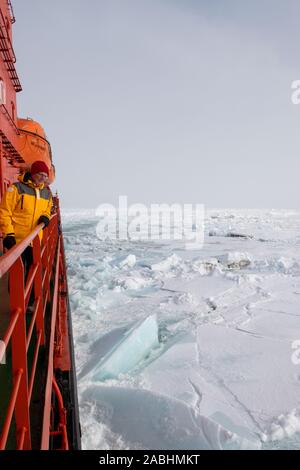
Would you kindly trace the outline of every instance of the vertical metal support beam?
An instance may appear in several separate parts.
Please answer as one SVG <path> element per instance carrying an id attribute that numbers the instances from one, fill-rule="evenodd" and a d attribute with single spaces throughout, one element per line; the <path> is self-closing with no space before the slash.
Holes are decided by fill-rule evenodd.
<path id="1" fill-rule="evenodd" d="M 17 436 L 17 441 L 24 438 L 24 450 L 31 450 L 30 422 L 29 411 L 28 388 L 27 352 L 26 343 L 26 330 L 25 315 L 24 292 L 24 268 L 21 258 L 18 258 L 12 266 L 10 270 L 10 281 L 9 279 L 11 309 L 12 315 L 16 310 L 20 309 L 20 313 L 17 320 L 12 336 L 12 367 L 14 384 L 20 372 L 22 372 L 19 389 L 15 406 L 15 416 Z M 24 430 L 26 431 L 24 436 Z"/>
<path id="2" fill-rule="evenodd" d="M 49 349 L 49 354 L 46 385 L 45 392 L 45 402 L 43 418 L 43 424 L 41 440 L 41 450 L 49 450 L 50 423 L 51 409 L 51 400 L 53 381 L 53 362 L 54 350 L 55 330 L 57 315 L 58 300 L 59 278 L 59 260 L 60 240 L 58 240 L 57 255 L 55 271 L 54 285 L 54 289 L 52 301 L 51 322 L 50 330 Z"/>
<path id="3" fill-rule="evenodd" d="M 1 183 L 0 190 L 0 200 L 2 199 L 4 192 L 4 162 L 3 149 L 2 140 L 2 136 L 0 136 L 0 185 Z"/>
<path id="4" fill-rule="evenodd" d="M 51 301 L 50 300 L 50 278 L 52 266 L 50 263 L 50 250 L 51 240 L 49 236 L 49 229 L 48 227 L 44 229 L 43 236 L 43 240 L 45 237 L 45 243 L 46 247 L 45 254 L 45 264 L 46 274 L 45 283 L 47 291 L 47 297 L 45 298 L 45 302 Z"/>
<path id="5" fill-rule="evenodd" d="M 41 346 L 45 345 L 45 339 L 44 322 L 43 313 L 44 305 L 43 301 L 42 278 L 42 274 L 41 253 L 41 249 L 40 240 L 38 236 L 33 240 L 33 264 L 38 266 L 36 274 L 34 279 L 33 290 L 34 288 L 35 306 L 39 298 L 37 313 L 36 318 L 36 322 L 37 336 L 41 331 Z"/>
<path id="6" fill-rule="evenodd" d="M 2 136 L 0 136 L 0 202 L 2 198 L 4 193 L 4 167 L 3 169 L 4 162 L 3 151 L 2 140 Z M 0 253 L 3 253 L 3 250 L 2 235 L 0 231 L 1 238 L 0 241 Z"/>

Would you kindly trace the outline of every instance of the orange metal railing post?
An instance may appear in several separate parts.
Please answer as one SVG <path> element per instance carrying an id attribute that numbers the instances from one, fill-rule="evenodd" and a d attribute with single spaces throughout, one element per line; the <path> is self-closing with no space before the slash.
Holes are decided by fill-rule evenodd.
<path id="1" fill-rule="evenodd" d="M 45 299 L 45 303 L 50 300 L 50 280 L 49 255 L 50 249 L 49 230 L 47 227 L 44 231 L 43 238 L 43 245 L 45 249 L 43 260 L 43 267 L 45 275 L 44 293 Z"/>
<path id="2" fill-rule="evenodd" d="M 10 319 L 8 327 L 3 338 L 5 346 L 11 345 L 12 363 L 12 374 L 13 384 L 7 408 L 4 412 L 4 421 L 3 426 L 0 430 L 0 450 L 5 449 L 14 417 L 15 419 L 16 433 L 15 437 L 17 449 L 31 449 L 30 404 L 31 396 L 34 382 L 39 349 L 44 340 L 44 330 L 43 305 L 46 301 L 42 286 L 42 268 L 40 240 L 38 234 L 42 226 L 35 228 L 31 234 L 6 253 L 0 259 L 0 278 L 9 272 Z M 33 249 L 33 264 L 30 269 L 25 287 L 24 285 L 24 268 L 21 255 L 31 242 Z M 28 377 L 28 361 L 27 354 L 32 332 L 35 325 L 37 332 L 37 341 L 32 364 L 31 377 Z M 26 307 L 25 302 L 29 300 L 30 291 L 33 287 L 35 298 L 35 310 L 32 316 L 32 320 L 27 335 L 26 328 Z M 49 223 L 54 223 L 55 215 Z"/>
<path id="3" fill-rule="evenodd" d="M 36 324 L 37 334 L 41 333 L 41 341 L 40 345 L 43 346 L 45 343 L 44 325 L 43 310 L 43 299 L 42 278 L 42 274 L 41 251 L 41 247 L 39 237 L 35 237 L 33 241 L 33 264 L 38 266 L 33 285 L 34 290 L 35 306 L 37 305 Z"/>
<path id="4" fill-rule="evenodd" d="M 67 289 L 65 274 L 64 253 L 61 235 L 59 229 L 59 213 L 52 216 L 49 225 L 44 231 L 44 241 L 42 249 L 39 238 L 39 232 L 42 226 L 36 227 L 31 234 L 0 258 L 0 277 L 9 272 L 10 321 L 3 338 L 5 346 L 11 345 L 13 386 L 4 415 L 4 422 L 0 434 L 0 450 L 6 449 L 14 418 L 16 430 L 15 438 L 16 449 L 28 450 L 32 448 L 31 439 L 30 406 L 36 375 L 40 346 L 45 345 L 45 314 L 47 303 L 47 299 L 51 297 L 50 330 L 47 339 L 48 361 L 46 365 L 46 381 L 43 395 L 44 399 L 43 419 L 40 449 L 49 449 L 51 436 L 61 436 L 61 449 L 67 450 L 69 446 L 66 420 L 67 416 L 61 392 L 55 378 L 55 368 L 60 369 L 63 363 L 63 370 L 70 370 L 70 366 L 68 338 L 66 301 Z M 23 251 L 31 244 L 32 248 L 33 261 L 24 287 L 24 269 L 22 258 Z M 51 429 L 51 421 L 52 399 L 53 391 L 57 398 L 59 420 L 57 429 Z M 28 365 L 28 353 L 34 329 L 36 327 L 36 339 L 32 356 Z M 33 312 L 27 311 L 27 305 L 33 288 L 34 295 L 34 307 Z M 50 294 L 50 283 L 53 279 L 53 293 Z M 31 321 L 26 327 L 26 318 Z M 64 358 L 61 356 L 64 349 Z"/>
<path id="5" fill-rule="evenodd" d="M 59 416 L 59 420 L 58 431 L 54 431 L 50 434 L 52 435 L 56 435 L 60 434 L 61 436 L 61 450 L 69 450 L 69 447 L 67 431 L 67 412 L 64 406 L 62 395 L 55 378 L 53 375 L 53 384 L 52 382 L 53 389 L 57 399 L 58 404 Z"/>
<path id="6" fill-rule="evenodd" d="M 54 283 L 54 290 L 52 302 L 51 323 L 50 328 L 49 351 L 49 359 L 48 363 L 46 384 L 45 391 L 45 401 L 42 432 L 41 439 L 41 450 L 48 450 L 49 448 L 50 427 L 51 407 L 51 397 L 52 391 L 54 370 L 53 369 L 54 342 L 55 338 L 55 328 L 57 315 L 58 297 L 59 271 L 59 254 L 56 260 Z M 57 253 L 59 253 L 60 247 L 60 240 L 58 241 Z"/>
<path id="7" fill-rule="evenodd" d="M 30 422 L 29 413 L 28 390 L 27 350 L 26 345 L 26 330 L 25 315 L 24 292 L 24 268 L 21 258 L 18 258 L 10 269 L 10 292 L 11 312 L 12 314 L 19 309 L 20 313 L 17 320 L 12 336 L 12 368 L 14 383 L 21 372 L 20 384 L 15 406 L 15 417 L 17 436 L 17 441 L 22 437 L 24 443 L 22 447 L 26 450 L 31 449 Z M 24 436 L 24 428 L 26 432 Z"/>

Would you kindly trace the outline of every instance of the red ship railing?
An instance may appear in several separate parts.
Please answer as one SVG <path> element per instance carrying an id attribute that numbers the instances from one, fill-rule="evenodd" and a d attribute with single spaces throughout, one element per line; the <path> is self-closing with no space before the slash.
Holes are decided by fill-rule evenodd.
<path id="1" fill-rule="evenodd" d="M 13 8 L 11 2 L 11 0 L 8 0 L 8 5 L 10 13 L 11 18 L 11 22 L 12 24 L 15 23 L 16 20 L 14 14 Z"/>
<path id="2" fill-rule="evenodd" d="M 5 18 L 1 9 L 0 10 L 0 52 L 5 65 L 9 76 L 12 82 L 14 88 L 16 92 L 22 91 L 22 87 L 20 82 L 14 65 L 16 61 L 16 57 L 14 51 L 8 32 L 6 23 Z"/>
<path id="3" fill-rule="evenodd" d="M 55 334 L 57 319 L 59 315 L 59 304 L 61 279 L 64 275 L 64 265 L 60 227 L 59 214 L 54 214 L 51 218 L 49 226 L 44 229 L 42 247 L 38 234 L 42 228 L 43 223 L 36 227 L 31 234 L 6 253 L 0 259 L 0 278 L 9 273 L 10 320 L 2 339 L 6 349 L 10 346 L 11 350 L 12 370 L 12 388 L 4 415 L 3 425 L 0 429 L 0 450 L 6 450 L 10 433 L 15 429 L 16 448 L 27 450 L 32 448 L 32 429 L 30 415 L 30 408 L 33 389 L 37 375 L 37 364 L 41 348 L 47 346 L 49 349 L 45 391 L 45 402 L 43 410 L 43 422 L 40 448 L 48 450 L 51 436 L 60 436 L 60 449 L 69 449 L 66 427 L 66 415 L 60 390 L 56 382 L 53 369 L 53 357 L 55 345 Z M 21 255 L 31 243 L 33 254 L 33 262 L 28 273 L 26 283 L 24 283 L 24 268 Z M 52 395 L 56 397 L 58 412 L 58 429 L 53 429 L 51 416 L 52 410 Z M 51 299 L 50 338 L 47 345 L 45 332 L 47 303 Z M 34 302 L 30 322 L 28 320 L 27 311 L 29 300 L 34 294 Z M 28 352 L 32 342 L 34 329 L 36 333 L 33 353 L 29 362 Z M 50 280 L 55 286 L 51 289 Z M 0 384 L 0 391 L 5 384 Z"/>
<path id="4" fill-rule="evenodd" d="M 16 125 L 13 118 L 11 116 L 5 105 L 3 103 L 0 105 L 1 107 L 2 113 L 3 113 L 11 126 L 14 130 L 17 135 L 20 135 L 20 131 Z"/>

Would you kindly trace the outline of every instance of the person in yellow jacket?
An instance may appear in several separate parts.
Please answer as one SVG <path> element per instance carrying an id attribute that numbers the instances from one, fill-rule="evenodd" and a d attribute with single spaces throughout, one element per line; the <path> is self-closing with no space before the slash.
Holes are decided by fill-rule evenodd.
<path id="1" fill-rule="evenodd" d="M 19 177 L 17 182 L 8 187 L 4 195 L 0 204 L 0 229 L 3 235 L 3 247 L 9 249 L 22 240 L 39 224 L 44 222 L 44 228 L 48 225 L 50 220 L 52 203 L 52 197 L 50 189 L 45 185 L 49 176 L 49 170 L 46 164 L 42 161 L 35 161 L 31 166 L 30 171 Z M 42 240 L 42 230 L 39 235 Z"/>

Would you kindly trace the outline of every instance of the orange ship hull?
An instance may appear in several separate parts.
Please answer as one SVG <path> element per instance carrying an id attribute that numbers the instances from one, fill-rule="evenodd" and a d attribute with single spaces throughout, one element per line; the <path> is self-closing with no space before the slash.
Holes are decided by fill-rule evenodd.
<path id="1" fill-rule="evenodd" d="M 9 449 L 29 450 L 34 449 L 57 449 L 61 450 L 80 449 L 80 430 L 70 308 L 69 303 L 66 267 L 58 197 L 54 199 L 54 206 L 49 226 L 38 225 L 31 234 L 4 254 L 1 241 L 0 248 L 0 450 Z M 16 58 L 12 45 L 12 25 L 15 20 L 10 0 L 0 0 L 0 200 L 10 184 L 17 180 L 19 174 L 30 168 L 33 161 L 40 160 L 44 161 L 50 169 L 49 183 L 53 182 L 55 175 L 50 144 L 41 125 L 34 120 L 18 118 L 16 96 L 22 89 L 15 67 Z M 25 274 L 22 256 L 29 245 L 32 247 L 33 261 L 25 279 Z M 42 246 L 37 233 L 44 228 Z M 32 308 L 29 312 L 29 300 L 34 297 Z M 6 362 L 1 364 L 6 351 Z"/>

